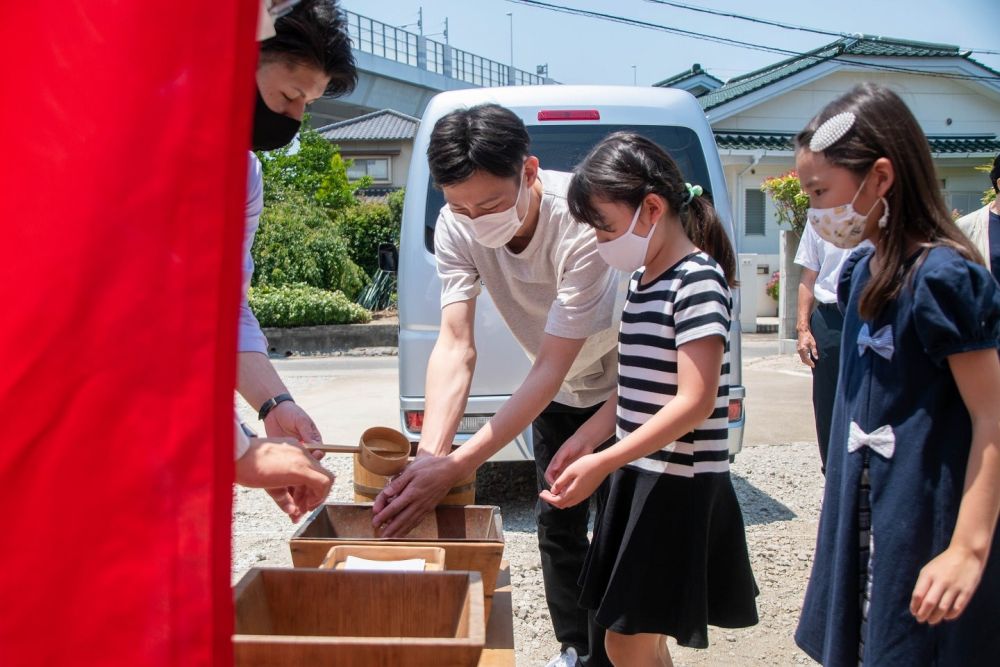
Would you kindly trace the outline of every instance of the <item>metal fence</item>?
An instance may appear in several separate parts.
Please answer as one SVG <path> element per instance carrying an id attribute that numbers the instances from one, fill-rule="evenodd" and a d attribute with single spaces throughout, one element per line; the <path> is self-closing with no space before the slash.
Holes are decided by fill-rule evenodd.
<path id="1" fill-rule="evenodd" d="M 537 85 L 554 82 L 545 77 L 515 68 L 450 46 L 394 26 L 348 11 L 344 11 L 353 48 L 357 50 L 465 82 L 476 86 Z"/>

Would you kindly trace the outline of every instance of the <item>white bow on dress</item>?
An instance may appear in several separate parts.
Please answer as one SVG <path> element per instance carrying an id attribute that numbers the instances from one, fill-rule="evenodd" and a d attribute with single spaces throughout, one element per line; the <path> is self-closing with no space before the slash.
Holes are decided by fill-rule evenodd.
<path id="1" fill-rule="evenodd" d="M 864 432 L 856 423 L 852 421 L 849 428 L 848 451 L 852 453 L 866 446 L 886 459 L 891 459 L 894 453 L 895 443 L 895 436 L 891 426 L 885 425 L 878 428 L 869 434 Z"/>

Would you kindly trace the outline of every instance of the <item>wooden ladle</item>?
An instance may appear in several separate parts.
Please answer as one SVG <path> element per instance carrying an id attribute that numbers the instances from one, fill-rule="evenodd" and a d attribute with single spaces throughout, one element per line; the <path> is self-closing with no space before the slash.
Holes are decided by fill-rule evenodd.
<path id="1" fill-rule="evenodd" d="M 335 444 L 305 445 L 311 450 L 317 450 L 329 453 L 347 453 L 358 454 L 360 462 L 363 467 L 376 475 L 391 476 L 400 472 L 406 467 L 410 451 L 410 441 L 399 431 L 385 427 L 372 427 L 363 432 L 358 445 L 343 445 Z"/>

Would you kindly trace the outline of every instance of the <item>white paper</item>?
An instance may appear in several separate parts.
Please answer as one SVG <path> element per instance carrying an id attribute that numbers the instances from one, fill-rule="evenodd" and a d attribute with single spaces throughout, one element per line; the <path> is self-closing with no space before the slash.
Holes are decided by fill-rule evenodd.
<path id="1" fill-rule="evenodd" d="M 343 569 L 347 570 L 370 571 L 424 571 L 426 560 L 417 558 L 402 560 L 392 560 L 388 561 L 367 559 L 358 557 L 352 555 L 348 555 Z"/>

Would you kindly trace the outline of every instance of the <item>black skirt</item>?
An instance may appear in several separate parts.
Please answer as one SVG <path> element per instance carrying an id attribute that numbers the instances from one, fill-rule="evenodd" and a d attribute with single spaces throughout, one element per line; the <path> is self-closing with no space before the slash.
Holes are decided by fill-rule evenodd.
<path id="1" fill-rule="evenodd" d="M 625 467 L 612 474 L 608 500 L 595 525 L 594 535 L 581 576 L 581 606 L 595 611 L 597 624 L 620 634 L 654 633 L 670 635 L 682 646 L 702 649 L 708 646 L 707 625 L 729 628 L 749 627 L 758 622 L 755 600 L 758 591 L 750 566 L 742 514 L 728 473 L 703 473 L 690 478 L 648 472 Z"/>

